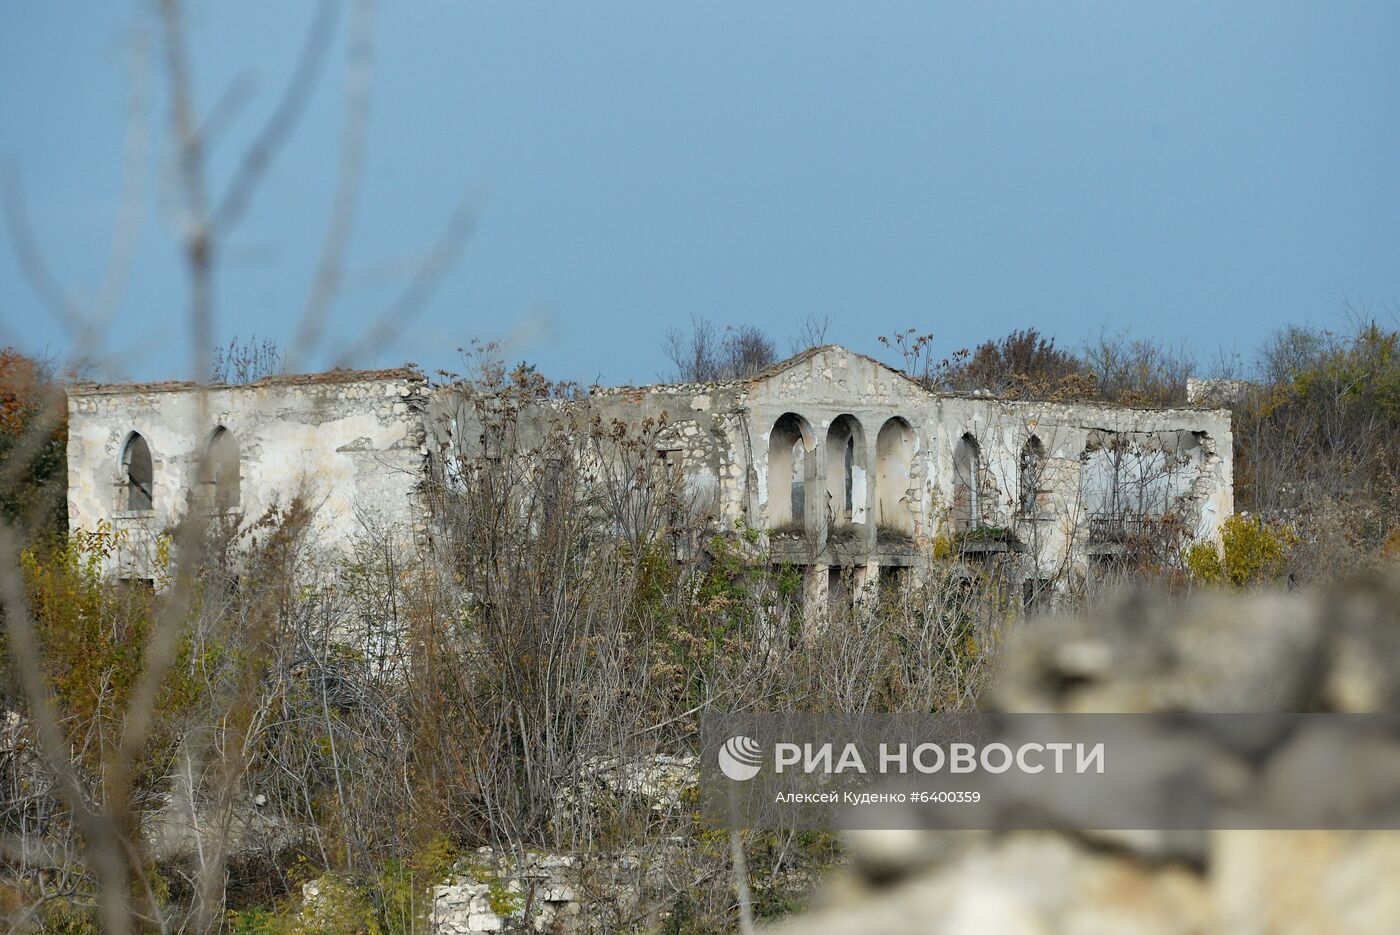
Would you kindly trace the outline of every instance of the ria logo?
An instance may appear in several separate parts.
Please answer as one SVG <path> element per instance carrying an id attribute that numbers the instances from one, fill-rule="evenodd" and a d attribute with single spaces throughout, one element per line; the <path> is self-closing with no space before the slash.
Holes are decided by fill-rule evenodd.
<path id="1" fill-rule="evenodd" d="M 741 735 L 735 735 L 725 742 L 718 752 L 718 764 L 721 772 L 732 781 L 748 781 L 755 777 L 761 769 L 762 756 L 760 744 L 751 738 Z"/>

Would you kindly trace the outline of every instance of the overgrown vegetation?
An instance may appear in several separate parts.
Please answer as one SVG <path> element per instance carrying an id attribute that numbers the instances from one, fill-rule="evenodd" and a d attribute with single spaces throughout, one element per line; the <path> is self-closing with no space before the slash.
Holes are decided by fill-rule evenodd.
<path id="1" fill-rule="evenodd" d="M 1187 379 L 1195 363 L 1183 348 L 1172 348 L 1163 342 L 1104 332 L 1083 344 L 1077 352 L 1057 345 L 1055 339 L 1032 328 L 1014 331 L 1001 338 L 985 341 L 973 349 L 957 349 L 940 358 L 935 355 L 936 335 L 911 329 L 878 340 L 898 357 L 904 372 L 933 389 L 962 393 L 988 393 L 1010 399 L 1036 399 L 1056 401 L 1097 400 L 1137 406 L 1184 405 Z"/>
<path id="2" fill-rule="evenodd" d="M 692 502 L 654 454 L 658 425 L 540 422 L 535 400 L 560 393 L 530 369 L 486 368 L 487 382 L 463 387 L 460 420 L 487 439 L 492 459 L 453 453 L 430 493 L 437 534 L 434 547 L 368 528 L 352 554 L 339 559 L 317 549 L 307 507 L 297 499 L 237 528 L 176 529 L 160 540 L 156 588 L 128 585 L 103 572 L 132 544 L 108 529 L 24 552 L 24 583 L 48 698 L 62 728 L 56 739 L 24 726 L 0 755 L 0 810 L 23 855 L 5 859 L 5 908 L 53 932 L 95 929 L 103 899 L 121 898 L 153 929 L 255 932 L 424 932 L 427 888 L 451 875 L 508 880 L 513 862 L 535 852 L 585 855 L 600 867 L 623 857 L 647 869 L 635 901 L 615 901 L 599 883 L 597 905 L 614 930 L 701 932 L 731 927 L 736 914 L 728 844 L 698 826 L 689 766 L 698 711 L 704 708 L 801 710 L 950 710 L 972 705 L 987 675 L 999 632 L 1018 612 L 994 584 L 971 588 L 963 572 L 873 594 L 870 602 L 803 618 L 801 573 L 764 555 L 757 529 L 712 530 L 703 504 Z M 772 832 L 744 840 L 759 915 L 784 911 L 804 900 L 818 869 L 836 857 L 830 837 Z M 498 905 L 526 923 L 540 908 L 530 890 L 500 890 Z M 637 771 L 657 762 L 682 763 L 673 777 L 640 783 Z M 26 657 L 9 644 L 1 663 L 15 686 Z M 13 690 L 3 701 L 27 720 L 35 714 L 29 698 Z"/>
<path id="3" fill-rule="evenodd" d="M 1346 334 L 1292 327 L 1279 331 L 1263 349 L 1258 378 L 1232 406 L 1235 416 L 1237 507 L 1292 530 L 1298 539 L 1291 551 L 1287 569 L 1299 583 L 1329 579 L 1386 560 L 1385 546 L 1400 530 L 1400 357 L 1396 353 L 1400 333 L 1362 319 Z"/>
<path id="4" fill-rule="evenodd" d="M 270 338 L 259 339 L 255 334 L 246 339 L 232 338 L 227 345 L 216 348 L 211 356 L 210 367 L 210 380 L 216 384 L 242 385 L 280 373 L 283 365 L 283 355 L 277 342 Z"/>

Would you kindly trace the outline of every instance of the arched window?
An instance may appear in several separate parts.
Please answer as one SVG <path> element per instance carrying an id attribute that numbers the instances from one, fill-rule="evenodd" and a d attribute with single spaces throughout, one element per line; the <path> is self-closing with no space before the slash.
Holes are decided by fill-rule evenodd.
<path id="1" fill-rule="evenodd" d="M 1019 509 L 1023 516 L 1033 517 L 1039 514 L 1038 498 L 1044 477 L 1046 457 L 1044 446 L 1038 436 L 1032 435 L 1021 449 L 1019 467 Z"/>
<path id="2" fill-rule="evenodd" d="M 956 529 L 965 530 L 977 528 L 980 524 L 981 507 L 980 474 L 980 447 L 975 437 L 968 433 L 960 438 L 955 448 L 953 465 L 954 473 L 953 521 Z"/>
<path id="3" fill-rule="evenodd" d="M 888 420 L 882 427 L 877 437 L 876 452 L 876 493 L 877 509 L 876 522 L 879 529 L 909 535 L 914 533 L 914 515 L 910 501 L 911 469 L 914 452 L 914 433 L 905 419 L 896 417 Z"/>
<path id="4" fill-rule="evenodd" d="M 852 415 L 842 415 L 833 421 L 827 435 L 826 454 L 828 528 L 865 523 L 866 501 L 866 460 L 863 434 L 860 424 Z"/>
<path id="5" fill-rule="evenodd" d="M 121 464 L 121 487 L 124 497 L 123 509 L 133 511 L 148 511 L 153 509 L 153 462 L 148 444 L 139 432 L 132 432 L 123 449 Z"/>
<path id="6" fill-rule="evenodd" d="M 800 529 L 804 526 L 806 481 L 809 472 L 808 453 L 813 445 L 811 431 L 804 419 L 793 413 L 784 413 L 774 424 L 770 432 L 767 469 L 767 515 L 769 528 L 776 530 Z"/>
<path id="7" fill-rule="evenodd" d="M 236 509 L 240 505 L 241 481 L 239 446 L 232 432 L 220 425 L 210 439 L 202 467 L 202 480 L 208 493 L 208 501 L 214 510 L 222 511 Z"/>

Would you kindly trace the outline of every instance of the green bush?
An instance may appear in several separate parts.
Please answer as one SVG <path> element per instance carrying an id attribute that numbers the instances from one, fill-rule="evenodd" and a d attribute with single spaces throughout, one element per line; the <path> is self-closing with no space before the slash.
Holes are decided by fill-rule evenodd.
<path id="1" fill-rule="evenodd" d="M 1238 587 L 1279 579 L 1286 571 L 1289 550 L 1296 542 L 1296 537 L 1288 530 L 1268 525 L 1257 518 L 1233 515 L 1222 526 L 1222 548 L 1219 552 L 1211 543 L 1194 544 L 1187 552 L 1186 563 L 1193 576 L 1202 581 L 1213 584 L 1228 584 Z"/>

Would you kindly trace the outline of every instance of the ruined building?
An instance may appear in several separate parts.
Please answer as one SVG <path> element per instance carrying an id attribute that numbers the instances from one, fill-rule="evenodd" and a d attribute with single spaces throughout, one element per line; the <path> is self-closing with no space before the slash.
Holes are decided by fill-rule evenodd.
<path id="1" fill-rule="evenodd" d="M 1138 409 L 1102 404 L 1063 404 L 933 392 L 876 360 L 831 345 L 811 349 L 748 379 L 720 383 L 598 388 L 576 399 L 529 403 L 521 419 L 538 429 L 550 421 L 661 425 L 649 436 L 656 461 L 672 470 L 707 524 L 717 531 L 761 530 L 773 561 L 802 566 L 811 593 L 843 595 L 935 560 L 995 564 L 1021 585 L 1026 598 L 1146 550 L 1177 550 L 1190 541 L 1213 541 L 1232 510 L 1232 438 L 1229 411 L 1197 408 Z M 493 458 L 468 395 L 460 386 L 434 386 L 412 368 L 269 378 L 244 386 L 216 386 L 203 393 L 192 384 L 80 385 L 69 398 L 69 518 L 74 529 L 108 523 L 127 534 L 113 570 L 124 577 L 149 578 L 150 542 L 189 511 L 247 520 L 300 492 L 315 506 L 315 530 L 331 548 L 351 542 L 361 529 L 396 529 L 407 537 L 433 534 L 423 491 L 430 479 L 450 478 L 449 458 Z"/>

